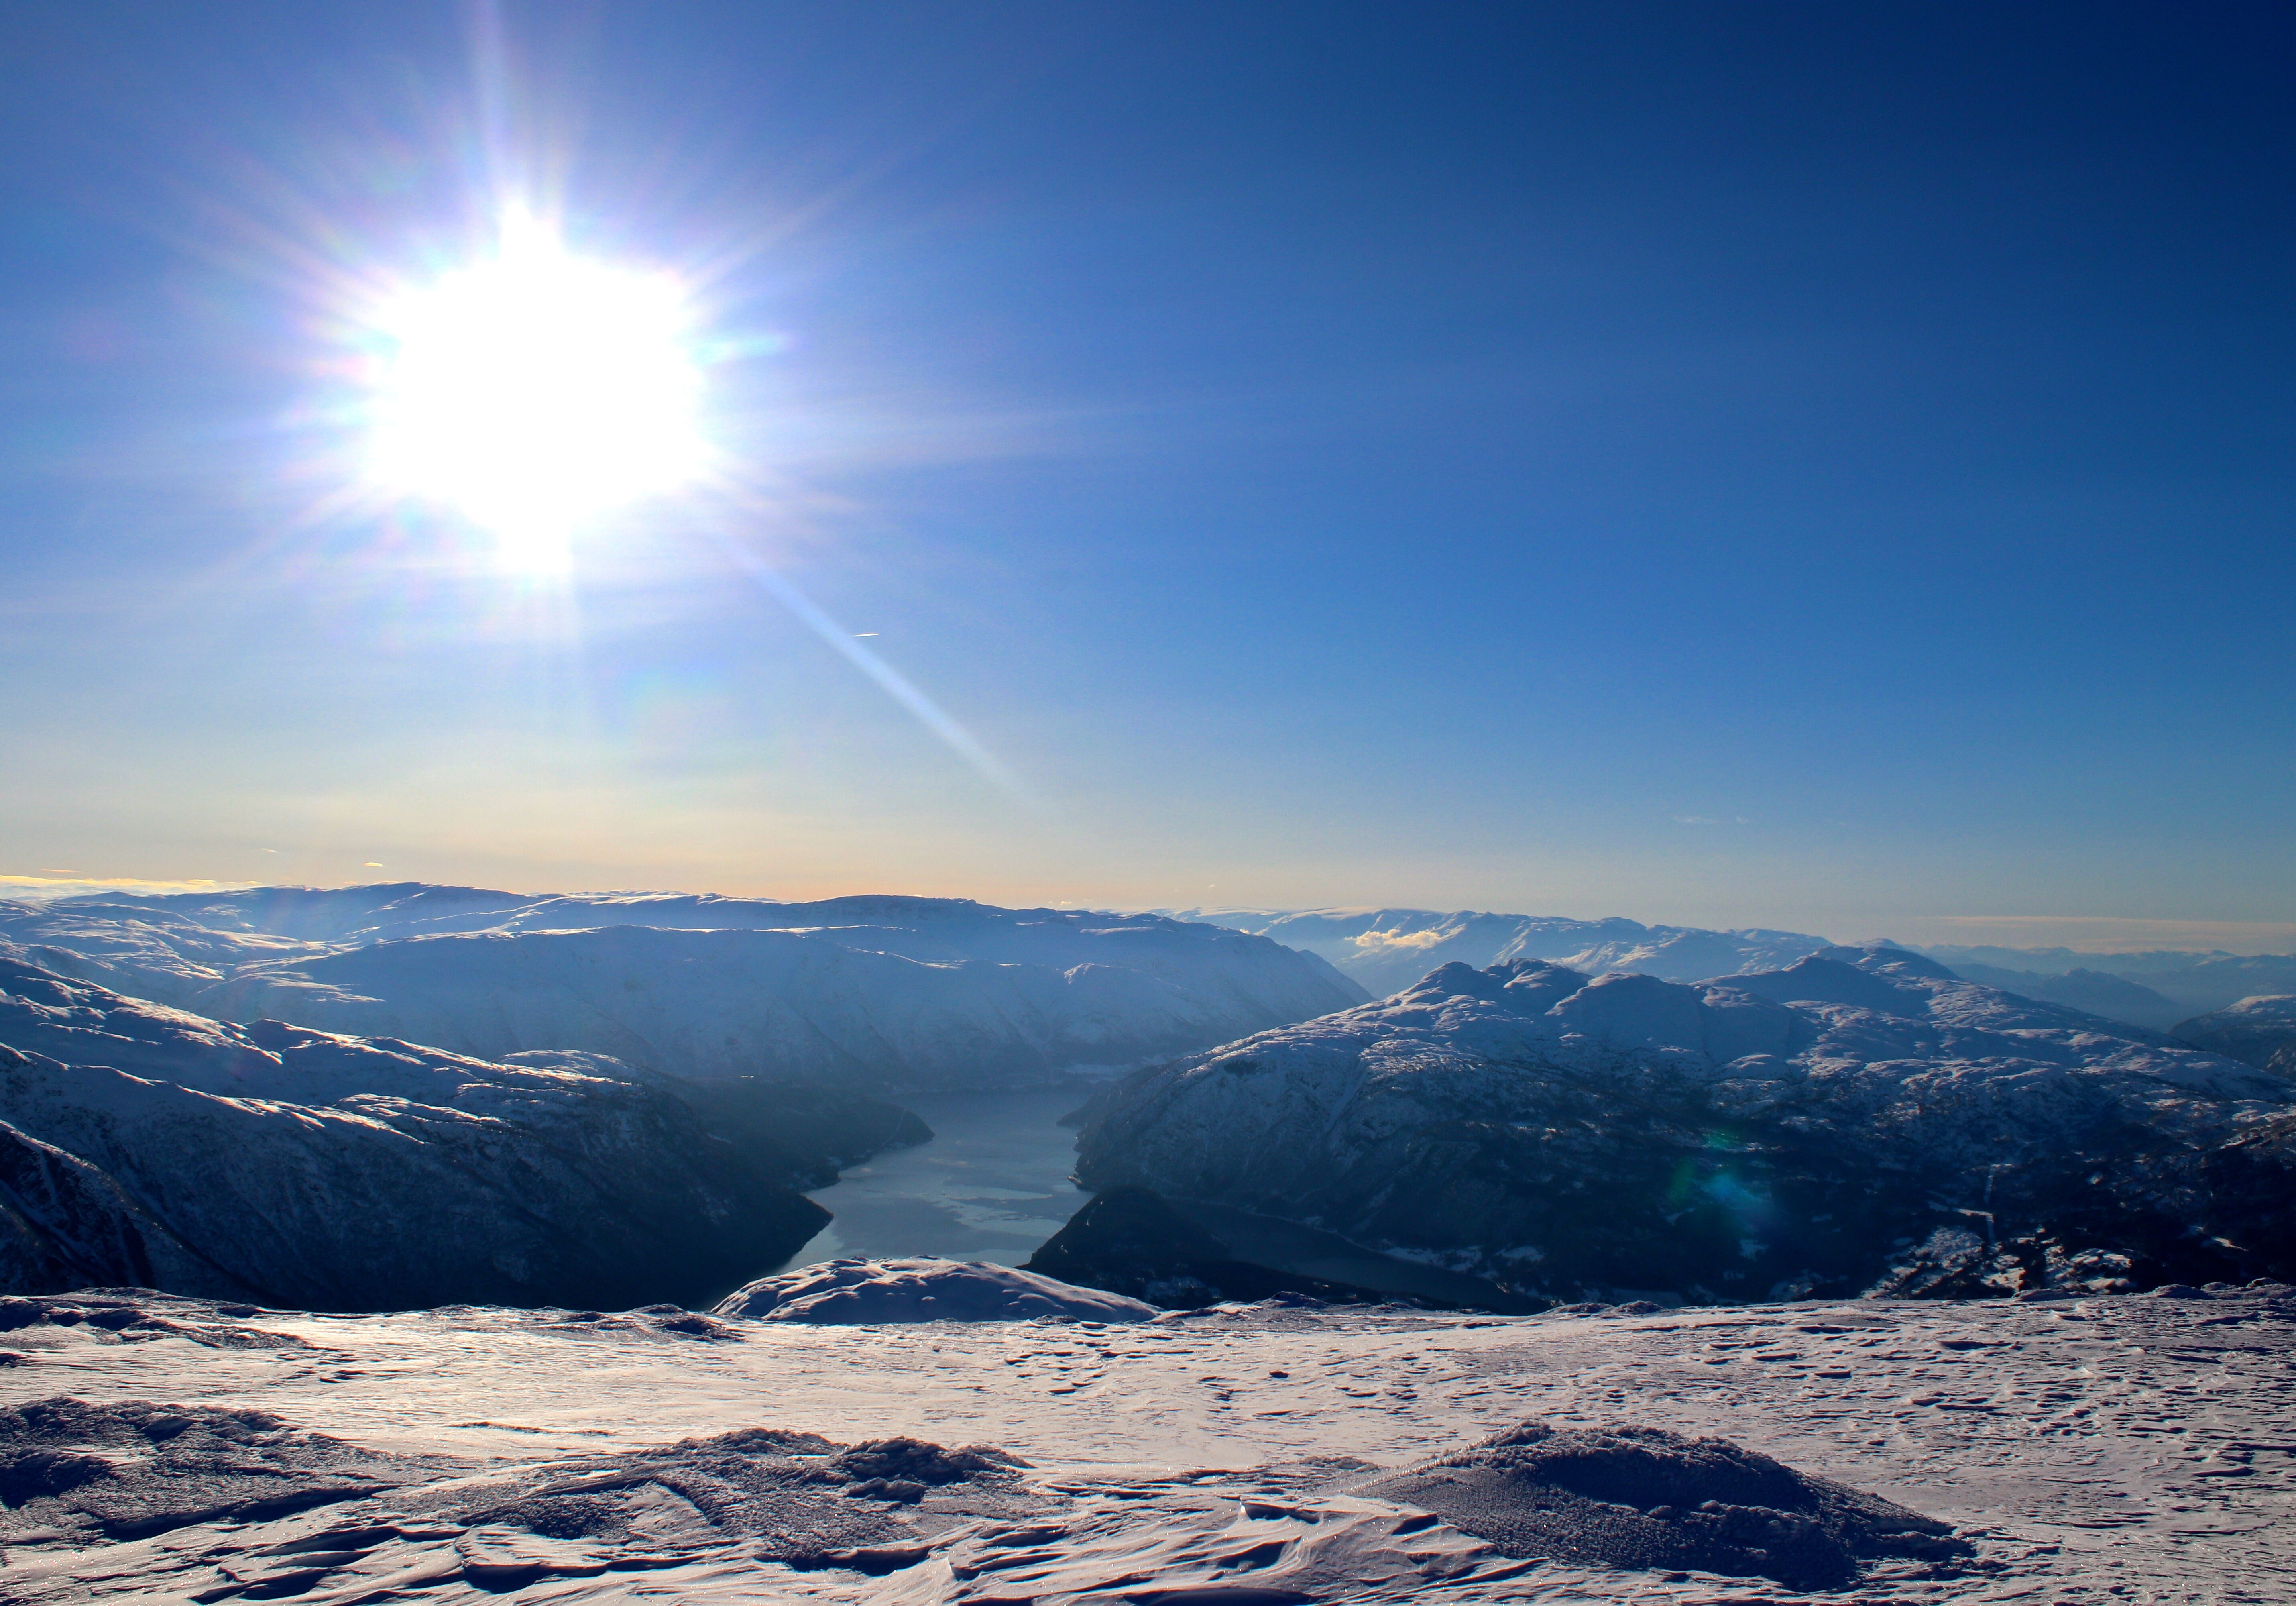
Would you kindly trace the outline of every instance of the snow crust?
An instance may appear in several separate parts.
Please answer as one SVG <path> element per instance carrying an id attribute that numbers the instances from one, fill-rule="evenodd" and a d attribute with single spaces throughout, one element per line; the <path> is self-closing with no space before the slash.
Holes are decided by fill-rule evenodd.
<path id="1" fill-rule="evenodd" d="M 1050 1316 L 1108 1322 L 1149 1320 L 1160 1314 L 1158 1307 L 1131 1298 L 1000 1265 L 931 1258 L 832 1260 L 751 1281 L 714 1305 L 713 1314 L 720 1317 L 832 1324 L 859 1324 L 886 1322 L 1013 1321 Z"/>
<path id="2" fill-rule="evenodd" d="M 9 1599 L 35 1606 L 122 1599 L 299 1599 L 313 1602 L 668 1599 L 975 1606 L 996 1601 L 1327 1602 L 1680 1605 L 1748 1601 L 1944 1606 L 2101 1600 L 2220 1606 L 2281 1599 L 2296 1556 L 2295 1306 L 2284 1288 L 2023 1304 L 1858 1301 L 1504 1319 L 1256 1308 L 1146 1323 L 971 1322 L 851 1327 L 474 1307 L 364 1320 L 228 1307 L 120 1289 L 0 1305 L 0 1457 L 24 1478 L 0 1513 Z M 1645 1569 L 1604 1542 L 1683 1495 L 1639 1476 L 1598 1483 L 1538 1456 L 1512 1501 L 1474 1498 L 1480 1469 L 1529 1418 L 1613 1461 L 1603 1441 L 1652 1445 L 1694 1476 L 1717 1455 L 1847 1487 L 1955 1530 L 1932 1557 L 1859 1554 L 1857 1580 L 1812 1594 L 1761 1576 L 1770 1559 L 1707 1552 Z M 1715 1528 L 1793 1530 L 1794 1501 L 1720 1490 Z M 1457 1520 L 1363 1486 L 1442 1474 L 1463 1474 Z M 1495 1542 L 1511 1508 L 1593 1556 Z M 1720 1440 L 1736 1448 L 1677 1458 L 1677 1441 Z"/>

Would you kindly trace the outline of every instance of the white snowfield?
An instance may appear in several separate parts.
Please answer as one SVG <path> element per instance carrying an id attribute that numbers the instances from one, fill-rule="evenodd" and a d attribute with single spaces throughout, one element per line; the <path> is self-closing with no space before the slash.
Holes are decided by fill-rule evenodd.
<path id="1" fill-rule="evenodd" d="M 720 1317 L 830 1324 L 860 1324 L 890 1322 L 1013 1321 L 1043 1316 L 1117 1322 L 1150 1320 L 1160 1314 L 1158 1308 L 1131 1298 L 996 1264 L 931 1258 L 832 1260 L 754 1281 L 715 1305 L 713 1314 Z"/>
<path id="2" fill-rule="evenodd" d="M 1173 1055 L 1357 1003 L 1366 995 L 1322 960 L 1264 938 L 1161 917 L 996 909 L 965 901 L 883 896 L 788 904 L 680 894 L 532 897 L 468 888 L 395 885 L 322 891 L 291 888 L 0 906 L 0 936 L 31 963 L 230 1021 L 269 1018 L 333 1032 L 394 1036 L 492 1060 L 530 1050 L 586 1050 L 684 1077 L 833 1081 L 894 1088 L 1008 1086 Z"/>
<path id="3" fill-rule="evenodd" d="M 1179 916 L 1263 935 L 1324 959 L 1379 997 L 1406 987 L 1437 966 L 1457 961 L 1476 968 L 1521 959 L 1546 960 L 1590 973 L 1628 971 L 1685 981 L 1781 968 L 1833 943 L 1824 936 L 1756 928 L 1726 931 L 1644 924 L 1619 918 L 1587 920 L 1559 917 L 1400 909 L 1331 909 L 1299 911 L 1220 910 L 1181 910 Z"/>
<path id="4" fill-rule="evenodd" d="M 1835 949 L 1781 969 L 1685 985 L 1629 973 L 1595 976 L 1526 960 L 1480 970 L 1452 963 L 1396 996 L 1139 1073 L 1097 1099 L 1080 1141 L 1079 1178 L 1095 1188 L 1130 1183 L 1323 1224 L 1372 1246 L 1423 1252 L 1446 1264 L 1568 1299 L 1574 1281 L 1710 1297 L 1752 1297 L 1902 1235 L 1976 1227 L 1980 1248 L 2000 1248 L 2023 1207 L 2049 1219 L 2141 1210 L 2168 1241 L 2225 1231 L 2263 1254 L 2286 1229 L 2266 1220 L 2210 1225 L 2197 1190 L 2209 1157 L 2246 1133 L 2284 1130 L 2296 1108 L 2296 1083 L 2284 1075 L 1970 983 L 1903 949 Z M 2073 1276 L 2046 1244 L 2021 1278 Z M 1842 1237 L 1857 1219 L 1868 1240 Z"/>
<path id="5" fill-rule="evenodd" d="M 20 1475 L 62 1492 L 0 1508 L 7 1599 L 30 1606 L 125 1600 L 395 1602 L 821 1602 L 912 1606 L 1455 1602 L 1675 1606 L 2004 1606 L 2062 1602 L 2251 1606 L 2286 1601 L 2296 1569 L 2296 1308 L 2284 1289 L 2222 1290 L 2184 1297 L 2126 1297 L 2037 1304 L 1854 1301 L 1510 1319 L 1253 1310 L 1152 1322 L 928 1322 L 857 1328 L 475 1308 L 362 1318 L 228 1312 L 135 1295 L 45 1302 L 58 1316 L 0 1332 L 0 1429 L 48 1429 Z M 1946 1565 L 1880 1560 L 1848 1586 L 1811 1595 L 1763 1578 L 1507 1555 L 1451 1520 L 1346 1491 L 1352 1479 L 1442 1456 L 1529 1418 L 1715 1436 L 1951 1524 L 1974 1554 Z M 268 1508 L 153 1494 L 135 1479 L 209 1412 L 261 1410 L 207 1465 L 280 1467 Z M 830 1533 L 801 1567 L 775 1559 L 775 1501 L 799 1500 Z M 895 1436 L 996 1450 L 963 1452 L 905 1487 L 892 1463 L 936 1462 Z M 125 1404 L 144 1433 L 96 1437 L 96 1412 Z M 347 1440 L 298 1471 L 296 1429 Z M 779 1470 L 741 1486 L 742 1463 Z"/>

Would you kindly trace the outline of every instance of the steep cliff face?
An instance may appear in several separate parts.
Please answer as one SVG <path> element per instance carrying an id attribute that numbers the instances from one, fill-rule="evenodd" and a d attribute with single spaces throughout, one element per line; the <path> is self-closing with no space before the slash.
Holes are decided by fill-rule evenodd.
<path id="1" fill-rule="evenodd" d="M 2268 1133 L 2296 1108 L 2288 1078 L 1972 984 L 1905 950 L 1831 949 L 1785 968 L 1686 986 L 1633 974 L 1595 976 L 1538 962 L 1444 967 L 1398 996 L 1137 1074 L 1097 1102 L 1080 1140 L 1079 1178 L 1095 1188 L 1129 1182 L 1285 1215 L 1555 1298 L 1606 1289 L 1675 1293 L 1692 1299 L 1865 1289 L 2005 1293 L 2036 1285 L 2193 1281 L 2296 1266 L 2284 1223 L 2252 1202 L 2296 1179 Z"/>
<path id="2" fill-rule="evenodd" d="M 1155 917 L 996 909 L 959 900 L 870 896 L 791 905 L 709 897 L 601 894 L 535 899 L 468 888 L 383 887 L 324 891 L 272 888 L 215 897 L 70 902 L 0 912 L 0 936 L 45 968 L 225 1019 L 275 1018 L 335 1032 L 392 1034 L 494 1059 L 528 1050 L 588 1050 L 691 1080 L 754 1077 L 901 1088 L 1006 1087 L 1055 1077 L 1074 1067 L 1136 1065 L 1344 1008 L 1367 996 L 1321 959 L 1242 933 Z"/>
<path id="3" fill-rule="evenodd" d="M 342 1037 L 266 1021 L 242 1027 L 128 999 L 14 961 L 0 960 L 0 1289 L 29 1293 L 86 1286 L 152 1286 L 191 1294 L 340 1310 L 401 1308 L 460 1302 L 618 1305 L 710 1298 L 794 1253 L 828 1215 L 715 1137 L 690 1108 L 661 1090 L 593 1074 L 488 1063 L 396 1041 Z"/>

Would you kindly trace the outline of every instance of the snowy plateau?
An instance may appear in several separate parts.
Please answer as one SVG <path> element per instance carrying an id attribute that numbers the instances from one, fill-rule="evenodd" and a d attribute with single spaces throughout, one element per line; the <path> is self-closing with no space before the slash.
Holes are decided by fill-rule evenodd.
<path id="1" fill-rule="evenodd" d="M 704 1602 L 1206 1606 L 1405 1602 L 1685 1605 L 2285 1602 L 2296 1571 L 2296 1423 L 2285 1363 L 2296 1322 L 2289 1289 L 2262 1288 L 2045 1302 L 1817 1301 L 1658 1312 L 1634 1305 L 1516 1318 L 1267 1304 L 1121 1320 L 926 1321 L 856 1327 L 644 1312 L 462 1308 L 357 1317 L 220 1305 L 125 1289 L 0 1303 L 1 1590 L 11 1602 Z"/>

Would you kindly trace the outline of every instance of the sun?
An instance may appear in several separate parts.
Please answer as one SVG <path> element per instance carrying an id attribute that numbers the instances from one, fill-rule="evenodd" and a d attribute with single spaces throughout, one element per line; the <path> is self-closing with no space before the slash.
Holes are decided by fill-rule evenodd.
<path id="1" fill-rule="evenodd" d="M 518 215 L 504 220 L 496 250 L 488 259 L 387 298 L 372 321 L 381 349 L 370 411 L 369 474 L 386 495 L 450 507 L 491 534 L 504 565 L 527 572 L 563 567 L 576 528 L 602 514 L 692 484 L 704 471 L 709 455 L 701 426 L 702 373 L 693 353 L 693 317 L 685 290 L 673 276 L 573 255 L 550 228 Z"/>

